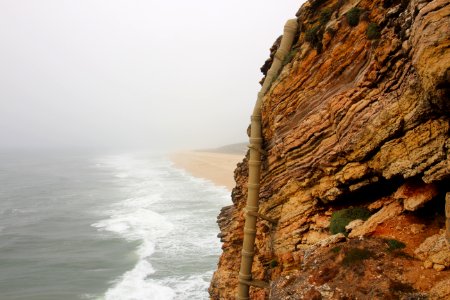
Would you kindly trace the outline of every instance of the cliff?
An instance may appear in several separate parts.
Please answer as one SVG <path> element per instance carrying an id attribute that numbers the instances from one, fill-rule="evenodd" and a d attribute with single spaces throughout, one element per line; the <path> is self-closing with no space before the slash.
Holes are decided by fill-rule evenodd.
<path id="1" fill-rule="evenodd" d="M 450 296 L 450 250 L 446 236 L 445 197 L 450 203 L 450 122 L 450 0 L 345 0 L 315 1 L 309 0 L 297 13 L 299 28 L 293 49 L 285 59 L 283 69 L 263 99 L 262 110 L 264 149 L 260 196 L 260 213 L 276 220 L 276 224 L 258 219 L 252 277 L 269 282 L 269 289 L 251 288 L 251 299 L 444 299 Z M 223 208 L 218 218 L 223 251 L 209 290 L 212 299 L 235 299 L 243 235 L 243 211 L 247 195 L 248 163 L 245 157 L 235 171 L 236 186 L 232 193 L 233 205 Z M 270 58 L 261 69 L 265 73 L 272 62 Z M 272 55 L 278 46 L 279 39 L 271 49 Z"/>

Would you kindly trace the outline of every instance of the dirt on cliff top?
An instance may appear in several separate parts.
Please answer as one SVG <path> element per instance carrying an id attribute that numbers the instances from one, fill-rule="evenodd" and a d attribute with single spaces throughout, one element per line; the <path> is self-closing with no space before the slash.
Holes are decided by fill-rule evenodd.
<path id="1" fill-rule="evenodd" d="M 415 259 L 407 249 L 403 248 L 404 244 L 397 240 L 377 237 L 370 238 L 352 239 L 347 241 L 316 249 L 309 253 L 296 269 L 274 281 L 271 287 L 270 299 L 379 299 L 448 299 L 450 290 L 445 288 L 430 289 L 438 282 L 448 282 L 450 271 L 436 272 L 431 269 L 424 269 L 422 261 Z"/>

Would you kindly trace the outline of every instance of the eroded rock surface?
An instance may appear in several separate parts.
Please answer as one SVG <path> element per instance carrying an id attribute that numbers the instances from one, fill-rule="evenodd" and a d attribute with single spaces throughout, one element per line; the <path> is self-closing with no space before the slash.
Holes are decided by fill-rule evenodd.
<path id="1" fill-rule="evenodd" d="M 350 237 L 368 236 L 397 237 L 404 239 L 410 260 L 416 262 L 413 251 L 429 236 L 436 234 L 445 227 L 444 198 L 450 187 L 450 124 L 450 0 L 425 1 L 375 0 L 319 1 L 306 2 L 297 14 L 300 27 L 293 51 L 289 54 L 281 73 L 264 98 L 262 112 L 264 147 L 267 152 L 263 159 L 260 198 L 260 212 L 279 222 L 275 225 L 263 220 L 258 221 L 252 277 L 270 282 L 272 290 L 251 289 L 251 299 L 285 299 L 274 297 L 274 288 L 281 295 L 286 295 L 282 285 L 295 291 L 306 282 L 303 266 L 309 256 L 326 248 L 313 246 L 330 237 L 329 225 L 332 213 L 347 206 L 365 206 L 374 213 L 368 220 L 352 229 Z M 218 220 L 223 251 L 209 290 L 212 299 L 235 299 L 244 224 L 243 213 L 247 190 L 247 159 L 235 170 L 236 186 L 232 193 L 233 205 L 222 210 Z M 428 295 L 438 280 L 449 278 L 449 271 L 444 269 L 433 279 L 419 280 L 413 277 L 389 278 L 383 284 L 404 287 L 396 282 L 409 286 L 406 294 Z M 338 299 L 322 284 L 320 288 L 312 285 L 304 291 L 313 299 Z M 357 26 L 349 26 L 346 15 L 354 6 L 360 8 L 360 17 Z M 367 32 L 370 23 L 376 24 L 380 39 L 369 39 Z M 377 270 L 375 266 L 359 276 L 372 276 Z M 351 295 L 351 290 L 346 289 L 343 295 Z M 399 265 L 390 265 L 396 273 Z M 413 225 L 415 234 L 408 228 Z M 423 267 L 423 260 L 416 265 Z"/>

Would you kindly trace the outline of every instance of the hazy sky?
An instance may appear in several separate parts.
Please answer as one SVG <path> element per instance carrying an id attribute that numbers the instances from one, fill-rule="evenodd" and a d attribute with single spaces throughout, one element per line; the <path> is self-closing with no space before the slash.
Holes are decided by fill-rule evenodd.
<path id="1" fill-rule="evenodd" d="M 0 0 L 0 148 L 68 147 L 87 148 L 154 148 L 156 144 L 170 147 L 191 148 L 207 147 L 246 141 L 246 130 L 259 87 L 258 82 L 262 76 L 259 69 L 267 58 L 273 41 L 281 34 L 286 20 L 293 17 L 303 1 L 293 0 L 276 1 L 261 0 L 14 0 Z"/>

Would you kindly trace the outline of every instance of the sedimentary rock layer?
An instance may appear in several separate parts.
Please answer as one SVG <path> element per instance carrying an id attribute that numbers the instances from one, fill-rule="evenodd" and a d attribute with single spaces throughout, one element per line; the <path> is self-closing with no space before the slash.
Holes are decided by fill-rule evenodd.
<path id="1" fill-rule="evenodd" d="M 262 113 L 264 148 L 268 153 L 263 157 L 260 212 L 278 221 L 277 226 L 262 220 L 258 221 L 253 272 L 254 278 L 275 282 L 283 274 L 297 268 L 311 246 L 331 236 L 328 227 L 332 212 L 341 207 L 352 205 L 372 205 L 375 218 L 365 221 L 366 228 L 355 229 L 354 236 L 376 231 L 377 227 L 390 218 L 408 211 L 416 211 L 428 201 L 443 196 L 450 185 L 449 131 L 450 101 L 450 0 L 424 1 L 352 0 L 336 1 L 309 1 L 297 12 L 299 29 L 293 50 L 285 61 L 285 65 L 263 100 Z M 248 170 L 246 158 L 235 171 L 236 186 L 233 191 L 233 205 L 223 209 L 218 219 L 223 252 L 209 289 L 212 299 L 233 299 L 237 282 L 242 241 L 243 211 L 245 204 Z M 359 14 L 356 26 L 350 25 L 349 12 L 356 7 Z M 252 298 L 269 297 L 268 290 L 252 289 Z"/>

